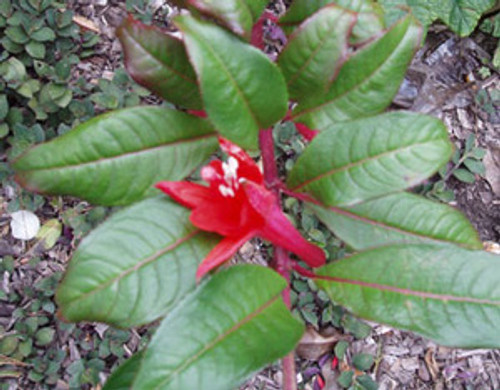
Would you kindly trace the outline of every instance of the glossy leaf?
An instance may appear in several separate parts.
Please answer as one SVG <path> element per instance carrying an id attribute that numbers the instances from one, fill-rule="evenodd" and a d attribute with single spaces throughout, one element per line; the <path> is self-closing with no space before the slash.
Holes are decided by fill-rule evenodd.
<path id="1" fill-rule="evenodd" d="M 200 11 L 220 21 L 234 33 L 238 35 L 243 36 L 246 40 L 250 39 L 252 27 L 264 10 L 268 2 L 267 0 L 189 0 L 189 4 L 195 7 Z"/>
<path id="2" fill-rule="evenodd" d="M 376 3 L 370 0 L 338 0 L 334 2 L 326 0 L 294 0 L 286 14 L 280 20 L 280 24 L 287 33 L 290 33 L 306 19 L 322 8 L 333 3 L 336 5 L 358 13 L 357 18 L 357 22 L 354 27 L 350 39 L 350 43 L 357 43 L 365 41 L 374 35 L 382 31 L 384 27 L 383 20 L 383 13 L 381 7 Z"/>
<path id="3" fill-rule="evenodd" d="M 335 207 L 324 207 L 309 202 L 308 205 L 326 226 L 341 239 L 357 250 L 363 250 L 375 247 L 399 243 L 417 243 L 422 242 L 451 243 L 472 249 L 481 249 L 482 245 L 477 233 L 465 216 L 453 208 L 441 203 L 434 202 L 416 195 L 402 192 L 389 195 L 364 202 L 354 206 L 341 208 Z"/>
<path id="4" fill-rule="evenodd" d="M 186 177 L 217 149 L 217 140 L 209 121 L 171 109 L 155 107 L 136 107 L 101 115 L 77 127 L 63 136 L 33 148 L 13 163 L 16 174 L 16 180 L 25 187 L 33 191 L 51 194 L 71 195 L 86 199 L 93 203 L 108 205 L 120 205 L 127 204 L 157 192 L 152 185 L 161 180 L 180 180 Z"/>
<path id="5" fill-rule="evenodd" d="M 319 276 L 316 281 L 319 287 L 325 289 L 333 301 L 344 306 L 355 314 L 366 319 L 413 331 L 444 345 L 465 348 L 500 348 L 500 334 L 497 329 L 500 318 L 500 256 L 480 251 L 471 251 L 452 246 L 418 244 L 408 245 L 404 244 L 380 248 L 360 253 L 348 258 L 330 264 L 317 271 Z"/>
<path id="6" fill-rule="evenodd" d="M 288 32 L 292 32 L 294 28 L 298 26 L 308 18 L 323 7 L 333 2 L 329 0 L 294 0 L 285 14 L 280 18 L 279 23 L 284 30 Z"/>
<path id="7" fill-rule="evenodd" d="M 138 372 L 141 367 L 142 359 L 144 354 L 144 350 L 135 354 L 117 368 L 108 379 L 102 389 L 105 390 L 131 390 L 136 376 Z"/>
<path id="8" fill-rule="evenodd" d="M 116 34 L 120 41 L 124 51 L 126 69 L 135 81 L 147 88 L 166 100 L 182 107 L 193 109 L 202 109 L 201 98 L 194 70 L 189 61 L 183 42 L 179 39 L 154 27 L 145 25 L 129 16 L 117 30 Z"/>
<path id="9" fill-rule="evenodd" d="M 495 4 L 495 0 L 397 0 L 379 0 L 387 14 L 388 23 L 390 23 L 399 18 L 404 11 L 404 9 L 409 7 L 417 18 L 426 26 L 427 26 L 437 19 L 441 20 L 450 27 L 450 29 L 462 37 L 471 34 L 475 28 L 480 18 L 481 14 L 492 8 Z"/>
<path id="10" fill-rule="evenodd" d="M 237 37 L 218 26 L 198 20 L 190 15 L 176 17 L 175 22 L 183 33 L 188 53 L 198 76 L 205 108 L 209 118 L 223 136 L 245 148 L 257 149 L 259 129 L 267 128 L 283 117 L 286 113 L 288 100 L 285 81 L 277 66 L 270 61 L 267 56 L 252 46 L 241 41 Z"/>
<path id="11" fill-rule="evenodd" d="M 303 97 L 325 91 L 338 72 L 347 55 L 348 48 L 347 43 L 349 34 L 356 20 L 355 14 L 337 6 L 331 5 L 323 8 L 303 23 L 290 38 L 286 46 L 281 53 L 277 62 L 286 80 L 289 93 L 291 99 L 298 101 Z"/>
<path id="12" fill-rule="evenodd" d="M 324 94 L 318 94 L 297 106 L 292 116 L 293 120 L 306 124 L 310 129 L 322 130 L 332 124 L 374 115 L 381 112 L 390 105 L 394 96 L 397 92 L 405 74 L 407 66 L 420 44 L 422 30 L 414 21 L 411 16 L 407 16 L 395 25 L 378 39 L 364 46 L 353 54 L 344 64 L 329 91 Z"/>
<path id="13" fill-rule="evenodd" d="M 62 316 L 67 320 L 74 322 L 85 320 L 104 322 L 121 327 L 131 327 L 151 322 L 164 315 L 195 288 L 195 274 L 199 263 L 218 241 L 217 237 L 201 231 L 190 224 L 188 210 L 163 197 L 145 200 L 119 211 L 90 233 L 81 243 L 74 254 L 64 278 L 57 292 L 56 298 Z"/>
<path id="14" fill-rule="evenodd" d="M 141 367 L 130 389 L 151 389 L 176 390 L 180 389 L 217 390 L 233 389 L 247 377 L 267 364 L 271 363 L 290 352 L 299 340 L 304 330 L 304 325 L 292 316 L 282 300 L 281 293 L 286 287 L 286 281 L 275 272 L 263 267 L 252 265 L 237 265 L 221 271 L 197 288 L 195 292 L 186 297 L 176 308 L 166 316 L 157 330 L 144 354 Z"/>
<path id="15" fill-rule="evenodd" d="M 350 42 L 354 44 L 359 44 L 367 41 L 383 31 L 385 27 L 384 22 L 384 13 L 381 6 L 377 3 L 371 0 L 337 0 L 335 3 L 339 6 L 349 9 L 358 13 L 357 23 L 354 25 Z"/>
<path id="16" fill-rule="evenodd" d="M 343 206 L 352 205 L 413 186 L 430 176 L 450 159 L 453 147 L 449 140 L 446 127 L 437 119 L 423 115 L 400 112 L 393 112 L 374 117 L 343 123 L 333 126 L 317 135 L 297 161 L 288 178 L 288 187 L 293 191 L 307 191 L 324 204 L 330 206 Z"/>

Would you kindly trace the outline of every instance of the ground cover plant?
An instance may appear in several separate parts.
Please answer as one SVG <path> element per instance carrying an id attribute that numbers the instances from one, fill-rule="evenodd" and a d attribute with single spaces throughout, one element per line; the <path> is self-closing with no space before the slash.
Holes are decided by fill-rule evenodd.
<path id="1" fill-rule="evenodd" d="M 422 39 L 422 29 L 410 14 L 387 27 L 374 3 L 362 2 L 362 7 L 295 1 L 280 22 L 290 36 L 275 64 L 261 50 L 261 25 L 277 22 L 264 12 L 266 1 L 240 2 L 190 2 L 191 13 L 174 18 L 183 40 L 129 18 L 118 32 L 126 54 L 126 66 L 133 78 L 175 106 L 127 108 L 96 117 L 55 140 L 32 149 L 13 162 L 17 181 L 27 188 L 44 193 L 73 195 L 106 206 L 124 206 L 82 241 L 56 294 L 61 317 L 71 321 L 98 321 L 129 328 L 163 318 L 149 346 L 115 372 L 104 388 L 231 388 L 262 366 L 283 357 L 284 389 L 294 389 L 293 357 L 290 353 L 303 333 L 304 325 L 290 314 L 290 275 L 292 270 L 315 282 L 334 301 L 361 317 L 417 332 L 443 344 L 464 347 L 496 347 L 500 344 L 495 324 L 498 319 L 498 257 L 480 250 L 482 245 L 469 222 L 456 210 L 404 191 L 437 172 L 454 153 L 443 123 L 428 116 L 402 112 L 382 113 L 395 95 L 407 66 Z M 304 239 L 282 211 L 281 198 L 298 200 L 356 253 L 335 262 L 330 251 Z M 274 124 L 292 123 L 308 143 L 283 181 L 276 166 Z M 220 267 L 249 239 L 256 236 L 275 244 L 269 268 L 247 265 Z M 263 173 L 244 149 L 262 157 Z M 185 179 L 201 165 L 201 180 Z M 206 161 L 220 147 L 225 156 Z"/>

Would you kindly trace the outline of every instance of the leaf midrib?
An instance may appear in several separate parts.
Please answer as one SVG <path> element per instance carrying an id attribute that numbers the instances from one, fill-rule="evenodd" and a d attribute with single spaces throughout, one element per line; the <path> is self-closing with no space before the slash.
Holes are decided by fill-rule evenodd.
<path id="1" fill-rule="evenodd" d="M 383 229 L 392 231 L 406 235 L 430 241 L 433 241 L 441 243 L 452 243 L 465 248 L 470 248 L 471 246 L 466 243 L 458 242 L 454 240 L 448 239 L 442 239 L 434 237 L 427 236 L 422 233 L 417 232 L 405 229 L 403 227 L 394 225 L 388 224 L 382 221 L 378 221 L 362 215 L 340 208 L 333 206 L 328 207 L 328 209 L 335 213 L 358 221 L 363 222 L 369 225 L 379 227 Z M 325 207 L 318 202 L 317 205 L 321 207 Z M 380 246 L 372 247 L 370 248 L 375 248 Z"/>
<path id="2" fill-rule="evenodd" d="M 257 126 L 258 128 L 262 128 L 260 121 L 256 117 L 253 111 L 247 98 L 239 86 L 236 79 L 235 79 L 230 71 L 226 66 L 224 62 L 217 54 L 217 53 L 211 45 L 207 43 L 203 40 L 199 38 L 199 34 L 197 34 L 197 39 L 198 43 L 207 49 L 215 60 L 220 66 L 220 69 L 222 69 L 226 75 L 231 84 L 233 85 L 234 89 L 247 109 L 247 111 L 250 115 L 253 121 Z"/>
<path id="3" fill-rule="evenodd" d="M 122 279 L 134 272 L 136 272 L 142 268 L 152 263 L 165 254 L 174 250 L 184 243 L 202 232 L 200 229 L 196 229 L 175 241 L 171 244 L 157 251 L 153 254 L 129 268 L 124 270 L 104 283 L 91 290 L 81 294 L 75 299 L 65 302 L 66 306 L 72 305 L 85 299 L 91 295 L 95 294 L 110 286 L 117 281 Z"/>
<path id="4" fill-rule="evenodd" d="M 357 286 L 361 288 L 368 288 L 380 291 L 386 291 L 398 294 L 420 298 L 425 299 L 432 299 L 444 302 L 454 302 L 484 305 L 500 306 L 500 301 L 494 301 L 487 299 L 459 296 L 446 294 L 442 294 L 423 291 L 419 291 L 385 284 L 373 283 L 358 280 L 336 277 L 332 277 L 320 275 L 316 275 L 316 279 L 343 284 L 347 284 Z"/>
<path id="5" fill-rule="evenodd" d="M 296 72 L 292 74 L 292 76 L 287 83 L 288 87 L 292 86 L 296 81 L 302 72 L 306 69 L 316 56 L 318 52 L 322 49 L 331 38 L 329 34 L 325 34 L 324 38 L 321 41 L 311 52 L 311 54 L 304 63 L 303 65 L 298 68 Z M 327 30 L 331 33 L 336 30 L 339 20 L 341 21 L 344 16 L 343 12 L 333 27 L 329 26 Z M 345 58 L 346 46 L 347 46 L 346 41 L 344 41 L 340 50 L 344 54 L 339 56 L 339 59 Z M 344 61 L 337 61 L 335 68 L 331 74 L 335 74 L 340 68 Z M 344 37 L 345 33 L 341 35 Z M 338 42 L 338 36 L 336 40 Z M 298 34 L 294 37 L 296 38 Z M 355 24 L 351 23 L 353 25 Z"/>
<path id="6" fill-rule="evenodd" d="M 93 160 L 63 165 L 56 165 L 49 167 L 44 167 L 30 168 L 25 170 L 19 171 L 19 175 L 34 172 L 72 169 L 77 169 L 86 166 L 129 157 L 134 155 L 137 156 L 146 153 L 150 153 L 156 150 L 160 150 L 164 148 L 177 146 L 179 144 L 184 144 L 197 141 L 208 138 L 218 136 L 214 133 L 210 133 L 187 139 L 177 140 L 172 142 L 168 142 L 158 145 L 152 146 L 138 150 L 126 152 L 121 154 L 111 156 L 103 157 Z"/>
<path id="7" fill-rule="evenodd" d="M 163 381 L 158 384 L 155 388 L 159 388 L 166 383 L 173 377 L 183 371 L 188 367 L 200 359 L 204 354 L 208 352 L 212 349 L 220 342 L 239 329 L 273 304 L 281 297 L 281 292 L 276 295 L 272 297 L 264 304 L 232 326 L 232 327 L 221 334 L 207 344 L 199 351 L 170 373 L 168 375 Z"/>
<path id="8" fill-rule="evenodd" d="M 437 141 L 443 141 L 439 138 L 435 138 L 425 142 L 411 144 L 404 147 L 387 151 L 376 155 L 368 157 L 352 163 L 349 163 L 340 167 L 337 167 L 327 171 L 301 183 L 295 187 L 291 188 L 291 191 L 298 191 L 316 181 L 322 180 L 323 178 L 334 175 L 338 173 L 346 171 L 350 169 L 364 164 L 368 162 L 382 158 L 388 156 L 392 154 L 397 154 L 406 150 L 410 150 L 415 147 L 422 146 L 433 143 Z"/>

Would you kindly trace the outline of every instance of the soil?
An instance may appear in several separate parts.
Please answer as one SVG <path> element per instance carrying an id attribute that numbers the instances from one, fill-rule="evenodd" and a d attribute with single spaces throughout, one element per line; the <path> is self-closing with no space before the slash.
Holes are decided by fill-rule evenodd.
<path id="1" fill-rule="evenodd" d="M 439 26 L 430 31 L 425 45 L 418 53 L 409 70 L 404 84 L 394 103 L 394 108 L 403 108 L 439 117 L 447 124 L 452 139 L 458 148 L 462 146 L 470 133 L 476 134 L 477 145 L 487 150 L 485 178 L 478 176 L 473 184 L 465 184 L 451 177 L 447 183 L 455 192 L 456 206 L 470 218 L 488 249 L 497 250 L 500 242 L 500 114 L 497 106 L 490 106 L 477 98 L 479 92 L 490 98 L 500 89 L 499 74 L 490 68 L 490 76 L 483 78 L 480 74 L 481 69 L 491 56 L 495 47 L 488 36 L 478 33 L 469 38 L 459 39 L 447 30 Z M 475 350 L 469 351 L 445 348 L 412 334 L 373 323 L 373 330 L 370 336 L 362 340 L 351 340 L 347 356 L 362 352 L 370 353 L 378 357 L 369 374 L 379 383 L 379 389 L 500 389 L 500 350 Z M 74 70 L 74 77 L 84 76 L 88 81 L 112 77 L 113 70 L 122 66 L 121 48 L 114 36 L 114 29 L 126 15 L 124 1 L 71 0 L 66 3 L 78 15 L 90 21 L 98 28 L 101 39 L 94 56 L 78 64 Z M 35 268 L 30 266 L 25 246 L 9 237 L 7 223 L 1 222 L 0 253 L 15 255 L 18 266 L 13 274 L 4 277 L 1 287 L 5 291 L 34 283 L 46 275 L 64 270 L 74 248 L 74 240 L 65 235 Z M 281 373 L 277 365 L 263 371 L 247 382 L 241 389 L 281 389 Z M 326 380 L 325 389 L 331 390 L 339 388 L 335 378 L 340 371 L 329 369 L 331 357 L 314 359 L 297 358 L 297 368 L 319 366 Z M 261 252 L 258 244 L 247 244 L 238 256 L 245 260 L 261 262 Z M 0 324 L 9 328 L 15 320 L 11 315 L 16 308 L 8 306 L 0 308 Z M 144 333 L 140 329 L 124 347 L 129 356 L 138 348 L 140 334 Z M 82 327 L 87 337 L 102 332 L 102 324 L 87 324 Z M 298 381 L 304 389 L 314 389 L 314 380 L 299 373 Z M 70 349 L 72 359 L 77 359 L 79 353 L 68 339 L 58 347 Z M 284 12 L 287 2 L 277 1 L 273 5 L 274 11 Z M 166 6 L 164 1 L 155 1 L 157 11 Z M 24 389 L 28 382 L 21 380 L 19 388 L 13 385 L 12 389 Z M 169 26 L 163 17 L 158 16 L 155 22 Z M 1 190 L 4 199 L 9 199 L 8 187 Z M 47 208 L 47 213 L 54 213 L 54 208 Z"/>

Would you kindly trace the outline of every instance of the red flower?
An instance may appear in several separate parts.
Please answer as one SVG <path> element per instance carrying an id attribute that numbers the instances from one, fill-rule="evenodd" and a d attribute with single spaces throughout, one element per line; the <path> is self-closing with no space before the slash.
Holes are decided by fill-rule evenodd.
<path id="1" fill-rule="evenodd" d="M 218 137 L 221 148 L 229 157 L 227 161 L 215 160 L 201 169 L 201 176 L 209 185 L 208 187 L 190 182 L 160 182 L 156 186 L 176 201 L 192 210 L 190 221 L 202 230 L 215 232 L 225 237 L 207 256 L 200 265 L 196 273 L 197 280 L 211 270 L 231 258 L 244 243 L 253 237 L 258 236 L 286 249 L 296 254 L 312 267 L 324 265 L 325 255 L 321 249 L 304 239 L 282 212 L 274 194 L 264 187 L 263 176 L 256 164 L 242 149 L 225 139 Z"/>

